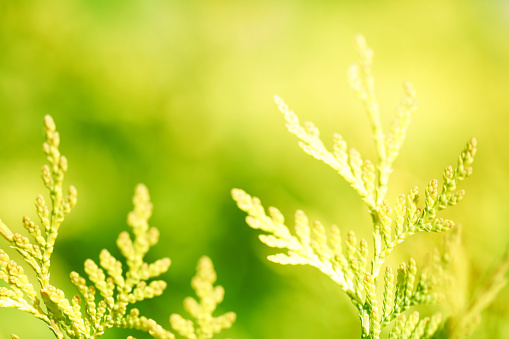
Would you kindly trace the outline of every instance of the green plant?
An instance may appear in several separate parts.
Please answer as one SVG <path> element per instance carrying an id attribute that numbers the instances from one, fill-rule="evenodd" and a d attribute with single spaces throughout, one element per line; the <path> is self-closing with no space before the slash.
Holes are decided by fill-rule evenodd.
<path id="1" fill-rule="evenodd" d="M 415 92 L 410 84 L 404 83 L 404 96 L 388 133 L 384 133 L 375 96 L 373 77 L 371 71 L 373 53 L 361 35 L 356 38 L 360 61 L 349 69 L 350 83 L 360 98 L 370 121 L 378 158 L 376 163 L 362 158 L 359 152 L 349 147 L 339 134 L 333 135 L 333 152 L 329 151 L 320 140 L 318 129 L 310 122 L 300 123 L 297 117 L 278 96 L 274 99 L 285 120 L 287 129 L 299 139 L 299 145 L 306 153 L 330 166 L 342 176 L 360 196 L 370 213 L 373 224 L 373 242 L 371 248 L 366 240 L 358 240 L 353 230 L 347 233 L 346 240 L 342 240 L 339 227 L 332 225 L 329 231 L 318 221 L 311 223 L 303 211 L 296 211 L 294 232 L 290 231 L 281 212 L 270 206 L 267 214 L 259 199 L 239 189 L 232 189 L 232 195 L 239 208 L 248 214 L 246 221 L 251 228 L 260 230 L 266 233 L 258 236 L 261 241 L 270 247 L 286 249 L 288 253 L 279 253 L 269 256 L 269 260 L 279 264 L 308 265 L 316 267 L 336 282 L 349 298 L 357 310 L 361 325 L 361 338 L 379 338 L 381 330 L 393 322 L 388 338 L 431 338 L 435 336 L 460 337 L 471 332 L 465 328 L 489 303 L 506 282 L 504 277 L 509 261 L 509 254 L 492 276 L 493 283 L 487 283 L 479 296 L 473 299 L 471 307 L 445 318 L 440 312 L 422 319 L 417 311 L 408 316 L 403 313 L 411 307 L 422 304 L 433 304 L 445 300 L 454 285 L 454 253 L 451 248 L 459 246 L 457 234 L 459 228 L 447 238 L 442 252 L 434 250 L 419 274 L 416 261 L 411 257 L 407 263 L 401 263 L 396 271 L 385 261 L 397 246 L 417 232 L 444 232 L 454 228 L 454 222 L 438 217 L 439 212 L 460 202 L 466 193 L 458 188 L 458 184 L 472 174 L 472 164 L 476 150 L 476 139 L 469 140 L 460 155 L 456 167 L 447 166 L 443 174 L 443 183 L 439 185 L 438 179 L 431 180 L 424 191 L 424 206 L 418 207 L 419 190 L 414 186 L 407 195 L 401 194 L 392 204 L 385 199 L 393 163 L 399 152 L 405 137 L 411 114 L 416 108 Z M 382 295 L 377 295 L 377 287 L 383 284 Z"/>
<path id="2" fill-rule="evenodd" d="M 139 310 L 129 306 L 140 301 L 161 295 L 167 285 L 163 280 L 153 280 L 167 271 L 170 265 L 170 258 L 163 258 L 151 263 L 145 263 L 144 257 L 148 250 L 158 242 L 159 232 L 157 228 L 150 227 L 148 221 L 152 212 L 152 204 L 146 187 L 140 184 L 136 188 L 133 200 L 134 210 L 128 214 L 127 222 L 131 229 L 134 239 L 126 230 L 118 236 L 117 245 L 126 261 L 127 271 L 123 268 L 123 263 L 114 257 L 105 249 L 101 251 L 98 266 L 91 258 L 85 262 L 85 271 L 93 285 L 88 285 L 86 279 L 75 272 L 70 273 L 71 281 L 80 293 L 69 300 L 61 290 L 51 284 L 50 277 L 51 258 L 60 226 L 77 202 L 77 192 L 73 185 L 69 187 L 67 195 L 63 193 L 63 179 L 68 167 L 66 157 L 59 153 L 60 138 L 52 118 L 46 115 L 45 120 L 46 141 L 43 146 L 48 162 L 42 169 L 42 179 L 49 192 L 50 207 L 42 195 L 38 195 L 35 201 L 36 212 L 40 222 L 39 226 L 27 216 L 23 217 L 22 225 L 34 240 L 12 231 L 0 220 L 0 233 L 22 257 L 35 273 L 40 289 L 36 289 L 36 284 L 30 281 L 23 268 L 0 249 L 0 277 L 9 287 L 0 287 L 0 307 L 14 308 L 31 314 L 45 323 L 57 338 L 96 338 L 112 327 L 130 328 L 147 332 L 155 338 L 176 338 L 173 333 L 165 329 L 153 320 L 140 315 Z M 230 327 L 237 317 L 232 311 L 215 318 L 212 314 L 225 295 L 222 286 L 214 286 L 216 276 L 211 259 L 203 256 L 199 261 L 196 274 L 191 283 L 198 297 L 198 301 L 190 297 L 185 299 L 184 306 L 194 320 L 188 320 L 177 314 L 171 314 L 170 322 L 174 330 L 186 339 L 209 339 L 222 330 Z"/>

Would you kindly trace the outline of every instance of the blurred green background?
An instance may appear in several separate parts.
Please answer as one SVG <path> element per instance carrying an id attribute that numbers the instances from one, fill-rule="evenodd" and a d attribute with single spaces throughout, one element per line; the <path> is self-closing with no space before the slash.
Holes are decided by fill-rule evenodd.
<path id="1" fill-rule="evenodd" d="M 67 277 L 71 270 L 83 271 L 83 262 L 106 247 L 116 254 L 115 236 L 126 227 L 125 220 L 135 185 L 140 181 L 148 185 L 155 208 L 151 222 L 161 230 L 161 241 L 148 255 L 149 262 L 168 255 L 173 264 L 164 278 L 169 284 L 164 296 L 140 304 L 143 313 L 166 325 L 171 312 L 183 313 L 182 299 L 192 293 L 189 283 L 200 255 L 208 255 L 214 260 L 220 283 L 227 291 L 221 311 L 236 311 L 239 319 L 233 328 L 217 338 L 256 339 L 359 338 L 360 329 L 355 310 L 336 285 L 318 271 L 308 267 L 281 267 L 264 260 L 272 251 L 259 242 L 230 197 L 230 189 L 237 186 L 260 198 L 264 204 L 278 206 L 290 221 L 297 208 L 326 224 L 337 223 L 343 231 L 354 229 L 358 235 L 370 239 L 370 221 L 364 206 L 351 188 L 328 167 L 304 154 L 287 131 L 271 97 L 277 92 L 303 120 L 314 120 L 327 143 L 334 131 L 340 132 L 350 144 L 372 159 L 374 152 L 367 119 L 346 77 L 346 69 L 356 58 L 352 37 L 361 31 L 375 52 L 374 71 L 384 122 L 388 127 L 402 94 L 401 81 L 411 81 L 417 92 L 420 104 L 394 171 L 388 197 L 392 199 L 417 184 L 422 190 L 431 178 L 440 178 L 445 165 L 454 164 L 467 139 L 476 135 L 479 145 L 473 176 L 463 184 L 468 194 L 462 203 L 443 214 L 464 225 L 464 241 L 471 264 L 472 288 L 499 258 L 508 244 L 509 136 L 509 2 L 500 0 L 333 1 L 115 0 L 0 0 L 0 218 L 15 231 L 20 230 L 22 215 L 34 216 L 33 199 L 43 188 L 38 171 L 45 161 L 41 151 L 43 116 L 51 113 L 61 134 L 61 150 L 70 160 L 66 182 L 77 187 L 80 201 L 62 227 L 52 265 L 52 280 L 70 295 L 75 292 Z M 17 310 L 0 309 L 0 339 L 15 333 L 22 338 L 53 338 L 43 323 Z M 484 315 L 482 323 L 472 338 L 509 338 L 508 308 L 509 292 L 507 287 Z M 395 251 L 394 263 L 414 255 L 419 264 L 427 251 L 441 242 L 441 235 L 418 234 Z M 112 330 L 103 338 L 149 337 L 140 333 Z"/>

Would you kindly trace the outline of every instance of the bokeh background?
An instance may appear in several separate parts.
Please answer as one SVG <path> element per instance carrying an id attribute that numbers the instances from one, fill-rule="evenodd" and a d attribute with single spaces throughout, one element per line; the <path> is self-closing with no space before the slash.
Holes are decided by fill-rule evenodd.
<path id="1" fill-rule="evenodd" d="M 415 86 L 420 103 L 394 171 L 388 197 L 392 199 L 417 184 L 422 190 L 431 178 L 440 178 L 445 165 L 454 164 L 466 140 L 475 135 L 480 143 L 473 176 L 463 184 L 468 194 L 462 203 L 443 214 L 462 224 L 470 271 L 465 276 L 470 291 L 494 265 L 509 243 L 509 175 L 509 135 L 509 2 L 504 0 L 329 1 L 121 0 L 0 0 L 0 218 L 14 230 L 20 230 L 23 214 L 34 216 L 33 199 L 43 188 L 38 171 L 42 165 L 43 115 L 54 116 L 70 166 L 66 181 L 78 187 L 79 202 L 62 227 L 52 263 L 54 284 L 73 294 L 67 275 L 72 269 L 83 273 L 83 262 L 108 247 L 114 254 L 116 235 L 126 228 L 125 220 L 135 185 L 141 181 L 148 186 L 155 206 L 152 224 L 161 230 L 161 241 L 148 255 L 149 262 L 168 255 L 173 264 L 164 278 L 169 284 L 164 296 L 141 303 L 142 312 L 168 326 L 168 316 L 174 312 L 183 313 L 182 299 L 192 293 L 189 283 L 200 255 L 211 256 L 227 296 L 219 311 L 237 311 L 239 321 L 219 338 L 256 339 L 357 338 L 360 331 L 354 308 L 334 283 L 310 267 L 281 267 L 264 260 L 273 251 L 261 244 L 230 197 L 230 189 L 237 186 L 262 199 L 265 204 L 279 207 L 291 222 L 295 209 L 304 209 L 311 218 L 338 224 L 343 231 L 354 229 L 358 235 L 370 239 L 370 221 L 364 206 L 351 188 L 328 167 L 303 153 L 288 133 L 271 97 L 277 93 L 305 120 L 315 121 L 327 143 L 334 131 L 341 132 L 349 144 L 373 159 L 374 149 L 366 116 L 346 77 L 346 69 L 356 58 L 352 37 L 361 31 L 375 52 L 374 74 L 385 126 L 389 124 L 402 94 L 401 83 L 408 80 Z M 22 338 L 53 338 L 42 322 L 16 310 L 0 309 L 0 339 L 15 333 Z M 505 289 L 483 316 L 483 322 L 472 338 L 508 338 L 509 288 Z M 410 239 L 395 252 L 394 264 L 413 255 L 420 263 L 426 252 L 440 244 L 441 235 L 419 234 Z M 143 339 L 148 335 L 111 329 L 103 338 L 125 338 L 129 333 Z"/>

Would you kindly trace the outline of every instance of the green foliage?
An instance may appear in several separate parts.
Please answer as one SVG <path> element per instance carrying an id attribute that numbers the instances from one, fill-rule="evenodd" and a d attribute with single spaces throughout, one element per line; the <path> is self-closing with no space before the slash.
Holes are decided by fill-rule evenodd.
<path id="1" fill-rule="evenodd" d="M 148 221 L 152 213 L 152 206 L 147 188 L 143 184 L 137 185 L 133 199 L 134 210 L 128 214 L 127 222 L 131 229 L 133 237 L 126 230 L 118 236 L 117 245 L 125 259 L 127 270 L 123 268 L 124 264 L 105 249 L 101 251 L 98 264 L 89 258 L 85 263 L 85 271 L 91 284 L 76 272 L 70 274 L 71 281 L 80 293 L 69 300 L 63 291 L 51 284 L 50 279 L 51 257 L 60 226 L 77 202 L 77 190 L 71 185 L 67 194 L 63 194 L 64 175 L 67 170 L 67 160 L 59 151 L 60 138 L 52 118 L 46 115 L 45 120 L 46 141 L 43 146 L 48 162 L 42 169 L 42 179 L 48 191 L 52 205 L 48 206 L 42 195 L 38 195 L 35 201 L 36 212 L 39 219 L 39 226 L 27 216 L 23 217 L 23 225 L 35 242 L 18 233 L 14 233 L 0 220 L 0 233 L 22 257 L 35 273 L 40 289 L 35 287 L 19 265 L 0 249 L 0 278 L 10 287 L 0 287 L 0 306 L 18 309 L 31 314 L 45 322 L 57 338 L 96 338 L 112 327 L 130 328 L 147 332 L 155 338 L 172 339 L 176 336 L 153 320 L 141 315 L 137 308 L 128 308 L 132 304 L 161 295 L 167 286 L 163 280 L 154 280 L 170 268 L 170 258 L 163 258 L 151 263 L 144 262 L 144 256 L 159 240 L 159 230 L 149 226 Z M 216 276 L 210 259 L 204 256 L 200 260 L 192 286 L 200 298 L 200 304 L 191 298 L 185 299 L 186 308 L 198 325 L 196 331 L 191 320 L 185 320 L 175 313 L 171 317 L 171 326 L 185 338 L 209 339 L 222 330 L 231 327 L 236 317 L 235 313 L 230 312 L 216 318 L 211 315 L 223 299 L 224 289 L 220 286 L 213 286 Z"/>
<path id="2" fill-rule="evenodd" d="M 353 230 L 349 231 L 343 240 L 338 226 L 332 225 L 328 231 L 318 220 L 311 223 L 303 211 L 296 211 L 293 232 L 278 209 L 270 206 L 266 212 L 259 199 L 239 189 L 232 189 L 232 195 L 239 208 L 248 214 L 246 220 L 249 226 L 267 233 L 259 235 L 259 239 L 269 247 L 285 249 L 287 253 L 278 253 L 267 258 L 271 261 L 285 265 L 309 265 L 317 268 L 336 282 L 349 298 L 357 310 L 361 325 L 361 338 L 379 338 L 381 330 L 393 322 L 388 338 L 430 338 L 441 335 L 453 338 L 464 336 L 472 331 L 466 329 L 505 284 L 503 277 L 509 264 L 507 257 L 474 301 L 462 312 L 444 318 L 440 312 L 428 317 L 421 317 L 416 310 L 408 316 L 403 312 L 417 305 L 438 303 L 450 296 L 446 293 L 454 288 L 454 279 L 458 278 L 451 269 L 451 260 L 459 255 L 453 251 L 455 241 L 447 240 L 443 252 L 434 250 L 418 275 L 417 263 L 414 258 L 400 264 L 396 270 L 385 264 L 387 258 L 397 246 L 414 234 L 420 232 L 441 232 L 457 229 L 453 221 L 438 217 L 439 212 L 460 202 L 466 193 L 458 188 L 458 184 L 472 174 L 472 165 L 476 150 L 476 139 L 469 140 L 460 154 L 456 166 L 447 166 L 443 173 L 443 184 L 435 179 L 431 180 L 424 191 L 424 204 L 419 204 L 419 190 L 417 186 L 412 188 L 407 195 L 402 194 L 391 204 L 386 198 L 389 177 L 407 131 L 411 114 L 416 108 L 415 93 L 410 84 L 404 83 L 404 96 L 388 133 L 384 133 L 375 96 L 374 81 L 371 71 L 373 54 L 362 36 L 357 36 L 357 44 L 360 61 L 349 69 L 350 83 L 360 98 L 370 121 L 378 158 L 376 162 L 364 159 L 357 150 L 349 148 L 339 133 L 333 135 L 333 150 L 329 151 L 320 139 L 318 129 L 310 122 L 300 123 L 297 117 L 279 97 L 274 98 L 285 119 L 287 129 L 299 139 L 299 145 L 306 153 L 330 166 L 344 178 L 360 196 L 370 213 L 373 223 L 373 241 L 371 249 L 365 239 L 358 240 Z M 377 287 L 382 284 L 383 295 L 377 294 Z"/>

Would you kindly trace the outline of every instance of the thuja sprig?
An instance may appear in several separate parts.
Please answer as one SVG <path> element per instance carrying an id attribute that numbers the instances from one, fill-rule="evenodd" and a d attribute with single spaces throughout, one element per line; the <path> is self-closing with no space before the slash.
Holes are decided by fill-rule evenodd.
<path id="1" fill-rule="evenodd" d="M 304 212 L 298 210 L 295 215 L 295 227 L 289 227 L 280 211 L 272 206 L 266 211 L 258 198 L 254 197 L 239 189 L 232 189 L 232 195 L 239 208 L 248 214 L 246 220 L 249 226 L 266 233 L 258 236 L 262 242 L 271 247 L 285 249 L 287 253 L 278 253 L 267 258 L 271 261 L 282 264 L 300 264 L 314 266 L 333 279 L 348 296 L 358 311 L 361 324 L 363 338 L 379 338 L 380 331 L 392 321 L 396 320 L 390 338 L 430 338 L 440 325 L 441 315 L 420 319 L 417 311 L 408 317 L 402 313 L 412 306 L 425 303 L 435 303 L 441 299 L 435 288 L 439 279 L 438 269 L 424 268 L 419 276 L 416 261 L 412 258 L 399 266 L 396 272 L 387 264 L 381 280 L 379 276 L 387 257 L 401 243 L 417 232 L 440 232 L 449 230 L 454 226 L 453 222 L 437 216 L 440 211 L 459 202 L 466 192 L 457 189 L 458 184 L 472 173 L 471 165 L 476 152 L 476 139 L 471 139 L 460 154 L 456 167 L 447 166 L 443 174 L 443 184 L 435 179 L 431 180 L 424 191 L 424 205 L 419 205 L 419 187 L 413 187 L 407 195 L 401 193 L 392 205 L 385 197 L 394 162 L 403 143 L 412 113 L 416 108 L 415 92 L 409 83 L 404 83 L 404 95 L 388 133 L 384 132 L 375 95 L 374 82 L 371 70 L 373 53 L 360 34 L 356 38 L 359 62 L 350 67 L 348 74 L 352 86 L 360 98 L 370 122 L 377 155 L 376 161 L 364 159 L 358 151 L 348 146 L 340 134 L 333 134 L 333 148 L 330 152 L 320 139 L 318 128 L 311 122 L 300 123 L 295 113 L 276 95 L 275 101 L 285 120 L 287 129 L 299 139 L 299 146 L 308 154 L 330 166 L 344 178 L 360 196 L 367 207 L 373 221 L 373 243 L 370 249 L 365 239 L 358 240 L 353 230 L 347 233 L 346 239 L 342 240 L 339 227 L 332 225 L 328 231 L 319 221 L 310 222 Z M 383 282 L 383 296 L 376 298 L 377 285 Z M 376 299 L 384 300 L 380 305 Z"/>
<path id="2" fill-rule="evenodd" d="M 170 269 L 170 258 L 163 258 L 149 264 L 143 259 L 151 247 L 157 244 L 159 237 L 158 228 L 148 226 L 153 207 L 146 187 L 141 184 L 136 187 L 133 199 L 134 210 L 128 214 L 127 222 L 134 236 L 125 231 L 118 236 L 117 245 L 125 259 L 127 268 L 106 249 L 102 250 L 99 256 L 99 264 L 90 259 L 85 261 L 85 271 L 91 284 L 76 272 L 70 273 L 70 278 L 80 294 L 68 299 L 63 291 L 52 285 L 50 281 L 50 261 L 60 226 L 77 201 L 77 190 L 71 185 L 65 197 L 63 193 L 64 174 L 67 170 L 67 159 L 59 153 L 60 138 L 52 118 L 46 115 L 45 120 L 46 141 L 43 146 L 48 162 L 42 169 L 42 180 L 49 192 L 51 207 L 47 205 L 42 195 L 36 196 L 35 205 L 40 226 L 25 215 L 21 223 L 33 240 L 12 231 L 0 220 L 0 233 L 23 258 L 35 273 L 40 288 L 36 289 L 19 265 L 0 249 L 0 278 L 10 287 L 0 287 L 0 307 L 15 308 L 31 314 L 45 322 L 57 338 L 69 338 L 78 339 L 99 337 L 108 329 L 114 327 L 130 328 L 147 332 L 155 338 L 174 339 L 175 335 L 153 320 L 141 315 L 137 308 L 128 308 L 132 304 L 161 295 L 167 286 L 163 280 L 153 280 Z M 230 327 L 235 320 L 235 313 L 231 312 L 216 318 L 211 315 L 223 298 L 224 292 L 221 286 L 212 287 L 216 277 L 210 258 L 204 257 L 200 261 L 198 275 L 192 281 L 201 302 L 195 305 L 188 301 L 187 309 L 197 320 L 199 327 L 196 332 L 199 339 L 209 339 L 222 330 Z M 179 316 L 172 314 L 172 320 Z M 174 330 L 181 332 L 177 325 Z"/>
<path id="3" fill-rule="evenodd" d="M 144 262 L 144 257 L 150 248 L 158 242 L 159 234 L 157 228 L 149 226 L 148 221 L 152 213 L 152 207 L 147 188 L 140 184 L 136 188 L 133 200 L 134 210 L 128 214 L 127 223 L 131 228 L 134 238 L 133 240 L 127 231 L 121 232 L 116 243 L 126 260 L 128 270 L 123 273 L 122 262 L 113 257 L 108 250 L 104 249 L 100 253 L 98 266 L 93 260 L 89 259 L 85 262 L 85 271 L 94 286 L 87 286 L 85 279 L 75 272 L 71 272 L 71 280 L 80 292 L 85 300 L 84 319 L 86 334 L 102 334 L 106 329 L 116 326 L 146 331 L 156 338 L 175 338 L 172 333 L 165 330 L 153 320 L 140 316 L 139 309 L 133 308 L 128 312 L 128 305 L 161 295 L 167 284 L 161 280 L 150 280 L 168 271 L 171 262 L 169 258 L 163 258 L 150 264 Z M 99 292 L 102 300 L 95 304 L 95 291 Z"/>
<path id="4" fill-rule="evenodd" d="M 42 195 L 38 195 L 35 201 L 36 213 L 40 223 L 40 227 L 27 216 L 23 217 L 22 224 L 34 241 L 18 233 L 14 233 L 0 220 L 0 233 L 23 258 L 34 271 L 40 286 L 40 299 L 36 290 L 25 274 L 22 267 L 8 257 L 4 251 L 0 250 L 1 270 L 1 279 L 8 284 L 10 288 L 3 288 L 0 292 L 0 306 L 5 307 L 13 307 L 32 314 L 45 322 L 57 338 L 64 338 L 65 327 L 73 331 L 81 329 L 82 324 L 78 321 L 72 325 L 68 324 L 64 326 L 58 323 L 66 316 L 77 319 L 78 314 L 66 299 L 55 303 L 51 297 L 62 294 L 50 284 L 50 260 L 61 223 L 77 202 L 77 190 L 71 185 L 66 195 L 63 194 L 63 182 L 65 173 L 68 169 L 67 160 L 59 151 L 60 138 L 53 120 L 49 115 L 44 118 L 46 141 L 43 145 L 43 149 L 49 164 L 42 166 L 42 178 L 44 185 L 48 190 L 51 202 L 49 207 Z"/>
<path id="5" fill-rule="evenodd" d="M 236 318 L 236 314 L 232 312 L 228 312 L 218 317 L 214 317 L 213 314 L 218 304 L 222 302 L 224 297 L 224 290 L 222 286 L 213 286 L 217 278 L 212 262 L 208 257 L 202 257 L 198 262 L 196 275 L 192 280 L 192 286 L 200 300 L 198 301 L 190 296 L 184 300 L 184 308 L 192 317 L 195 321 L 185 319 L 180 314 L 173 314 L 169 317 L 172 328 L 185 338 L 190 339 L 209 339 L 223 330 L 231 327 Z"/>

